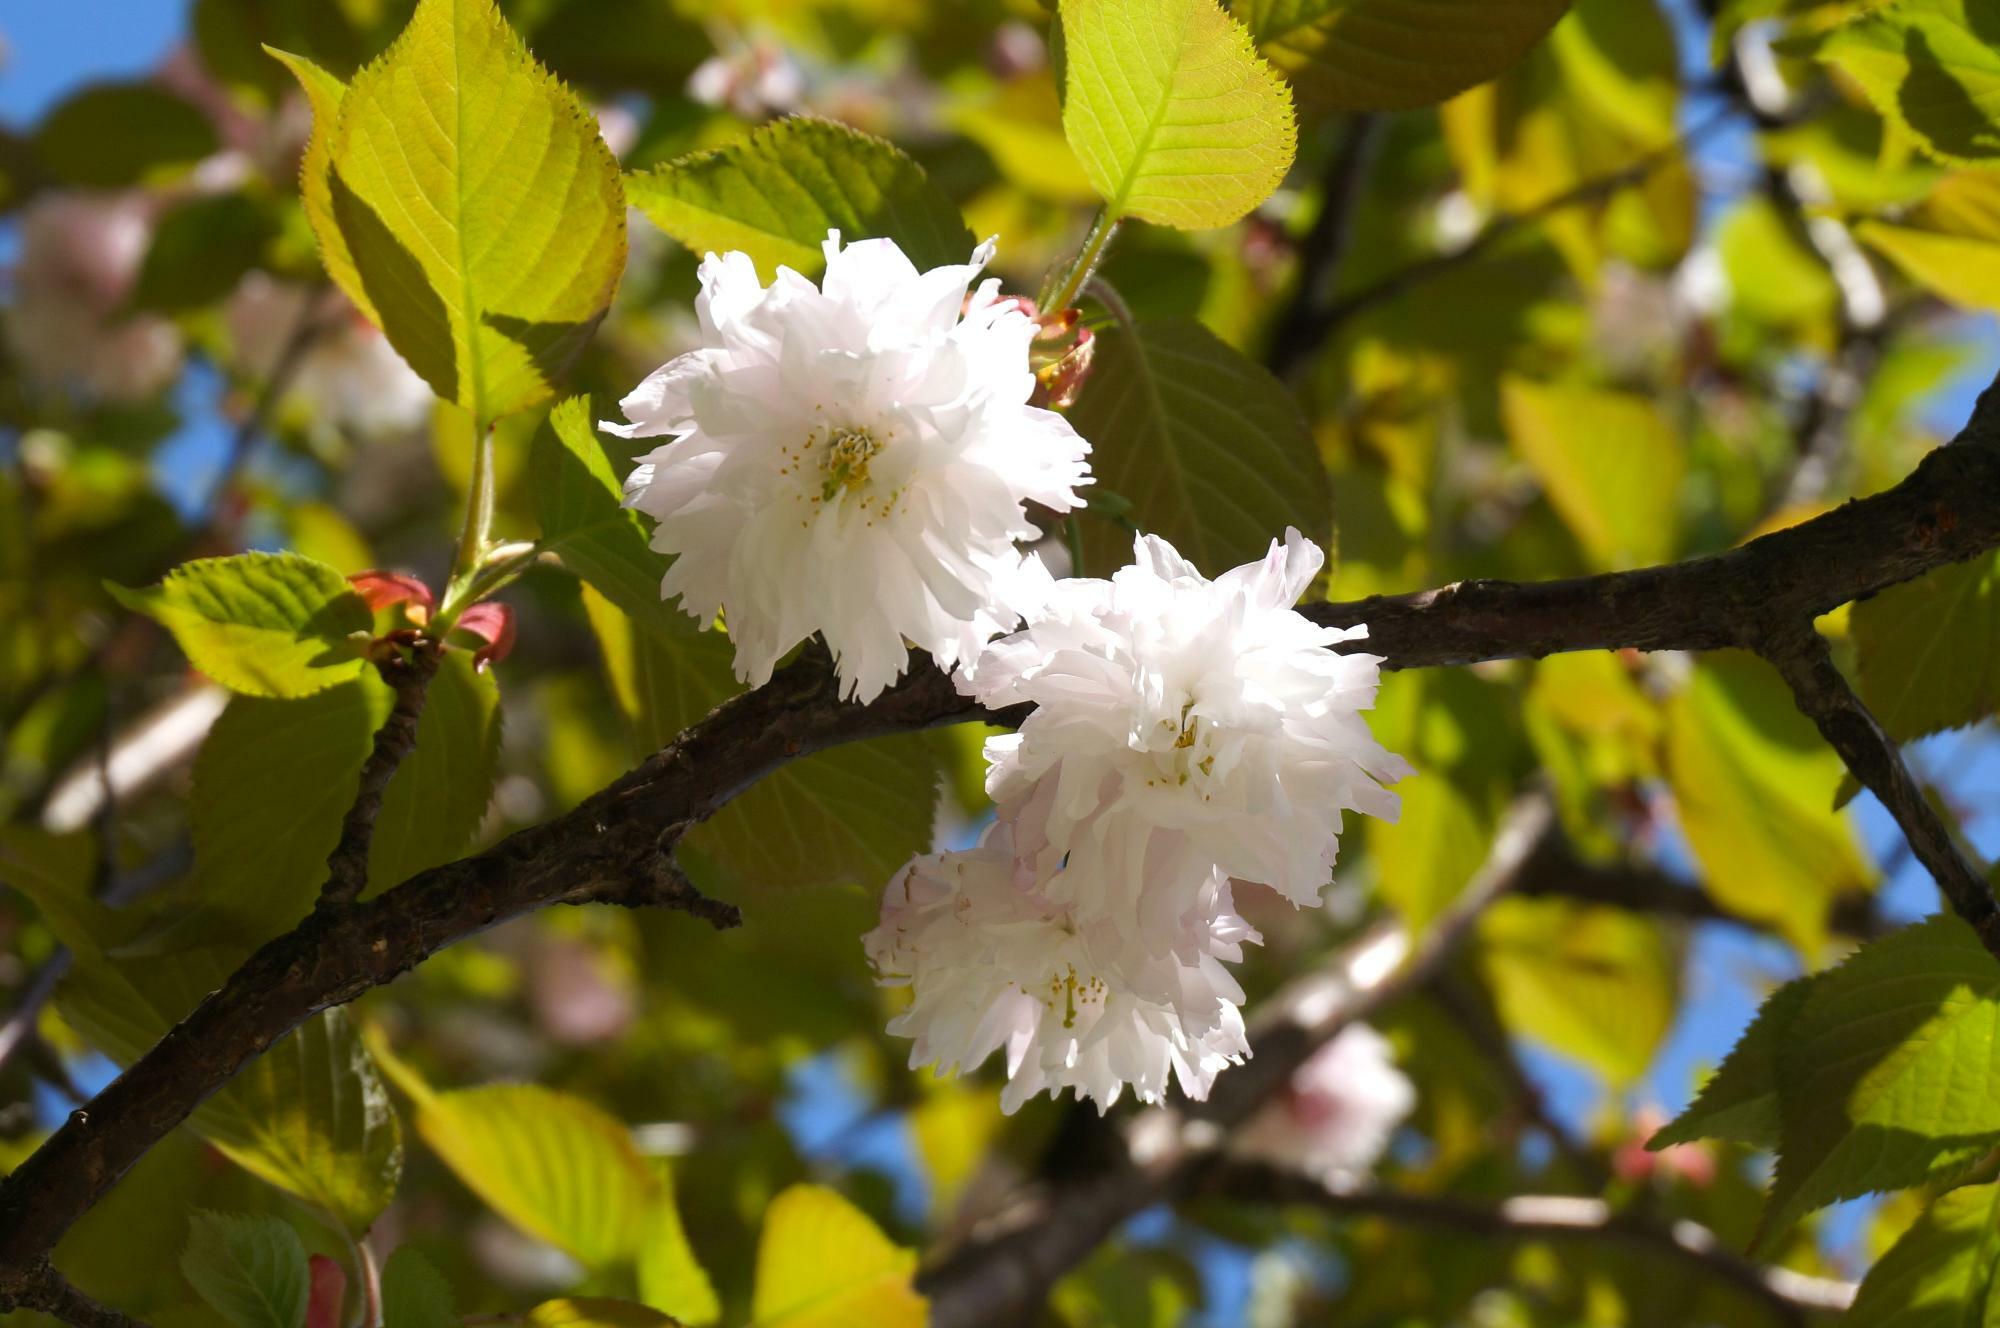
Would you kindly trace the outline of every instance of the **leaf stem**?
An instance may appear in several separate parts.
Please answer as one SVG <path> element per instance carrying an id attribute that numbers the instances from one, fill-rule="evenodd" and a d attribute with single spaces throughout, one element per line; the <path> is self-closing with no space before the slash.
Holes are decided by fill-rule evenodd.
<path id="1" fill-rule="evenodd" d="M 454 561 L 453 578 L 455 582 L 469 577 L 477 568 L 490 540 L 495 504 L 494 452 L 494 424 L 482 419 L 475 419 L 473 461 L 468 493 L 466 519 Z"/>
<path id="2" fill-rule="evenodd" d="M 1097 215 L 1068 271 L 1050 296 L 1040 302 L 1044 313 L 1057 312 L 1072 306 L 1102 260 L 1105 249 L 1117 228 L 1119 222 L 1105 209 Z"/>

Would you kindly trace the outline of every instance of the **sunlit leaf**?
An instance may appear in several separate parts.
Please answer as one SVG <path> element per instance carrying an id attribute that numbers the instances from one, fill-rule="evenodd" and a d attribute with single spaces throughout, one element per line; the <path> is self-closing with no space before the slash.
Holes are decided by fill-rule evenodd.
<path id="1" fill-rule="evenodd" d="M 1851 1308 L 1841 1320 L 1843 1328 L 1981 1328 L 2000 1319 L 2000 1244 L 1993 1236 L 2000 1223 L 2000 1182 L 1956 1188 L 1936 1199 L 1907 1233 L 1868 1271 Z"/>
<path id="2" fill-rule="evenodd" d="M 1070 417 L 1077 431 L 1091 442 L 1095 482 L 1130 501 L 1129 519 L 1145 532 L 1164 537 L 1209 576 L 1261 557 L 1289 525 L 1324 546 L 1331 532 L 1331 502 L 1323 464 L 1295 401 L 1276 378 L 1191 320 L 1178 319 L 1107 331 L 1099 340 L 1092 376 Z M 1080 517 L 1087 568 L 1102 574 L 1130 561 L 1131 535 L 1120 526 L 1086 511 Z"/>
<path id="3" fill-rule="evenodd" d="M 781 120 L 723 148 L 697 153 L 629 177 L 626 188 L 632 203 L 656 225 L 695 252 L 741 250 L 753 257 L 767 281 L 782 263 L 810 276 L 823 267 L 822 245 L 829 229 L 838 229 L 844 241 L 876 237 L 892 238 L 919 269 L 966 262 L 976 243 L 959 214 L 909 156 L 885 140 L 827 120 L 797 117 Z"/>
<path id="4" fill-rule="evenodd" d="M 1568 9 L 1569 0 L 1251 0 L 1236 7 L 1264 54 L 1290 78 L 1303 98 L 1333 108 L 1355 110 L 1399 110 L 1434 104 L 1494 77 L 1519 60 Z"/>
<path id="5" fill-rule="evenodd" d="M 1782 1131 L 1766 1231 L 1778 1231 L 1823 1204 L 1950 1174 L 2000 1142 L 2000 1059 L 1992 1054 L 2000 1039 L 2000 966 L 1969 926 L 1952 915 L 1942 915 L 1870 943 L 1816 981 L 1778 1049 Z"/>
<path id="6" fill-rule="evenodd" d="M 1622 909 L 1578 904 L 1558 899 L 1511 898 L 1501 900 L 1481 918 L 1479 957 L 1507 1029 L 1581 1061 L 1616 1085 L 1630 1083 L 1644 1073 L 1673 1021 L 1678 995 L 1678 960 L 1655 922 Z"/>
<path id="7" fill-rule="evenodd" d="M 868 1217 L 835 1192 L 820 1186 L 798 1184 L 778 1195 L 768 1207 L 759 1244 L 751 1313 L 753 1328 L 844 1328 L 865 1323 L 873 1328 L 922 1328 L 928 1321 L 927 1301 L 911 1287 L 917 1260 L 915 1252 L 895 1246 Z"/>
<path id="8" fill-rule="evenodd" d="M 543 401 L 601 319 L 625 262 L 624 203 L 617 167 L 586 108 L 533 60 L 491 0 L 423 0 L 402 36 L 382 57 L 359 71 L 341 96 L 323 159 L 309 150 L 304 188 L 331 276 L 374 316 L 404 359 L 439 393 L 485 422 Z M 322 115 L 332 99 L 326 79 L 301 72 Z M 327 171 L 325 204 L 312 202 L 320 187 L 310 172 Z M 342 244 L 326 238 L 329 218 Z"/>
<path id="9" fill-rule="evenodd" d="M 1113 217 L 1131 216 L 1188 230 L 1224 226 L 1256 207 L 1275 190 L 1289 168 L 1296 148 L 1296 128 L 1289 93 L 1276 72 L 1254 52 L 1248 32 L 1213 0 L 1064 0 L 1060 8 L 1065 54 L 1064 129 L 1077 157 Z"/>
<path id="10" fill-rule="evenodd" d="M 1596 568 L 1612 570 L 1665 561 L 1677 544 L 1680 486 L 1687 465 L 1680 437 L 1652 402 L 1641 396 L 1564 384 L 1543 384 L 1515 378 L 1502 383 L 1502 408 L 1511 444 L 1532 471 Z"/>
<path id="11" fill-rule="evenodd" d="M 1839 68 L 1861 86 L 1878 111 L 1906 128 L 1925 149 L 1944 161 L 1990 163 L 2000 158 L 2000 125 L 1991 109 L 2000 98 L 2000 27 L 1987 0 L 1900 0 L 1898 4 L 1873 7 L 1826 34 L 1813 49 L 1818 58 Z"/>
<path id="12" fill-rule="evenodd" d="M 1647 1146 L 1656 1149 L 1706 1138 L 1727 1139 L 1757 1148 L 1777 1148 L 1782 1128 L 1779 1100 L 1779 1054 L 1791 1028 L 1810 995 L 1814 978 L 1801 978 L 1785 984 L 1766 998 L 1755 1018 L 1718 1069 L 1703 1086 L 1695 1101 L 1675 1120 L 1654 1134 Z"/>
<path id="13" fill-rule="evenodd" d="M 366 658 L 350 638 L 372 626 L 367 607 L 337 570 L 294 554 L 248 553 L 184 563 L 157 586 L 134 590 L 112 586 L 112 593 L 127 607 L 150 616 L 170 630 L 195 667 L 220 684 L 248 697 L 303 698 L 362 675 Z"/>
<path id="14" fill-rule="evenodd" d="M 603 1298 L 568 1298 L 544 1302 L 530 1310 L 522 1321 L 529 1328 L 676 1328 L 678 1321 L 660 1311 L 634 1303 Z"/>

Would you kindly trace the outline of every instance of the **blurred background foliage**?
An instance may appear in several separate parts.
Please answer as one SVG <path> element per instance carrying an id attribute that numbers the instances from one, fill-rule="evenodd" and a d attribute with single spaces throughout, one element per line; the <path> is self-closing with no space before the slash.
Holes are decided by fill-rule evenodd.
<path id="1" fill-rule="evenodd" d="M 1294 389 L 1302 492 L 1330 492 L 1331 597 L 1346 599 L 1482 576 L 1549 578 L 1710 553 L 1894 482 L 1958 423 L 2000 354 L 2000 127 L 1990 118 L 2000 32 L 1939 87 L 1911 92 L 1911 59 L 1851 25 L 1852 0 L 1595 0 L 1491 7 L 1526 55 L 1456 97 L 1367 64 L 1365 37 L 1280 0 L 1235 7 L 1296 88 L 1300 153 L 1285 187 L 1239 224 L 1199 233 L 1129 225 L 1105 272 L 1141 321 L 1230 345 Z M 9 59 L 65 69 L 62 86 L 0 127 L 0 253 L 7 267 L 0 395 L 0 863 L 0 981 L 13 1008 L 0 1049 L 0 1164 L 32 1144 L 312 892 L 339 814 L 327 780 L 358 762 L 341 708 L 387 706 L 360 682 L 266 710 L 193 676 L 162 631 L 107 597 L 198 554 L 293 548 L 350 573 L 377 566 L 442 579 L 468 474 L 470 421 L 429 393 L 322 275 L 296 185 L 309 110 L 267 42 L 349 76 L 408 20 L 400 0 L 193 0 L 138 69 L 94 65 L 90 7 L 30 19 Z M 64 1241 L 55 1262 L 86 1290 L 165 1325 L 205 1321 L 177 1262 L 194 1208 L 281 1216 L 310 1249 L 347 1259 L 337 1217 L 376 1212 L 375 1247 L 419 1249 L 474 1314 L 568 1293 L 635 1297 L 747 1322 L 765 1210 L 796 1181 L 833 1185 L 903 1247 L 942 1249 L 1038 1167 L 1066 1105 L 999 1115 L 993 1069 L 961 1082 L 909 1073 L 857 943 L 895 866 L 984 816 L 976 730 L 845 747 L 787 768 L 690 838 L 683 858 L 701 885 L 744 905 L 748 925 L 721 935 L 678 913 L 556 909 L 457 947 L 310 1029 L 328 1095 L 353 1094 L 361 1170 L 330 1174 L 301 1154 L 296 1090 L 248 1075 L 148 1158 Z M 1240 898 L 1267 941 L 1244 966 L 1254 1001 L 1385 913 L 1422 927 L 1480 870 L 1506 807 L 1546 786 L 1568 842 L 1564 880 L 1493 910 L 1445 987 L 1401 1001 L 1383 1023 L 1420 1102 L 1379 1169 L 1384 1184 L 1474 1196 L 1598 1192 L 1747 1241 L 1765 1163 L 1740 1149 L 1670 1166 L 1631 1148 L 1717 1061 L 1766 989 L 1935 904 L 1928 883 L 1765 666 L 1752 659 L 1589 655 L 1387 678 L 1376 730 L 1418 766 L 1399 822 L 1356 832 L 1324 910 Z M 522 0 L 503 6 L 537 55 L 588 101 L 628 171 L 735 142 L 769 119 L 804 110 L 888 137 L 914 155 L 1023 294 L 1082 237 L 1094 196 L 1062 133 L 1043 6 L 1026 0 Z M 1064 1325 L 1757 1323 L 1765 1312 L 1613 1244 L 1555 1247 L 1214 1202 L 1142 1218 L 1059 1286 L 1048 1318 Z M 511 589 L 520 646 L 491 673 L 449 668 L 412 765 L 451 797 L 378 847 L 377 880 L 394 880 L 574 804 L 734 689 L 720 640 L 668 649 L 567 575 L 538 568 Z M 1884 596 L 1824 624 L 1969 841 L 1998 849 L 1992 560 Z M 638 220 L 618 301 L 572 377 L 599 410 L 690 340 L 696 256 Z M 1902 1201 L 1839 1207 L 1774 1252 L 1796 1269 L 1856 1277 L 1916 1214 Z M 1092 418 L 1078 409 L 1111 497 L 1083 528 L 1090 571 L 1120 557 L 1119 506 L 1177 444 Z M 534 532 L 546 426 L 536 410 L 501 425 L 499 531 Z M 1204 571 L 1219 573 L 1269 536 L 1205 525 Z M 1185 460 L 1202 495 L 1228 490 L 1229 437 Z M 222 914 L 194 951 L 174 931 Z"/>

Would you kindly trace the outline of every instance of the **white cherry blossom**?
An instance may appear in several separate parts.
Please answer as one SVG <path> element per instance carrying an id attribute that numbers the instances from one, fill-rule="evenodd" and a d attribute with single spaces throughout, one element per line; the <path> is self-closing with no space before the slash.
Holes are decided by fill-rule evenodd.
<path id="1" fill-rule="evenodd" d="M 1234 911 L 1227 878 L 1213 875 L 1199 890 L 1169 943 L 1154 949 L 1138 946 L 1110 918 L 1083 914 L 1040 886 L 1014 852 L 1009 825 L 996 822 L 974 849 L 917 857 L 892 880 L 884 895 L 880 925 L 864 941 L 882 982 L 910 987 L 910 1005 L 889 1024 L 890 1033 L 913 1039 L 911 1067 L 933 1064 L 942 1072 L 967 1072 L 1004 1047 L 1008 1081 L 1001 1104 L 1008 1113 L 1043 1090 L 1057 1096 L 1068 1087 L 1105 1110 L 1129 1084 L 1141 1101 L 1158 1102 L 1175 1080 L 1190 1098 L 1204 1098 L 1218 1071 L 1249 1054 L 1240 1009 L 1244 994 L 1222 962 L 1241 960 L 1241 945 L 1259 937 Z"/>
<path id="2" fill-rule="evenodd" d="M 967 299 L 968 288 L 993 251 L 989 241 L 966 263 L 919 272 L 893 241 L 878 238 L 842 246 L 836 231 L 825 241 L 826 271 L 819 285 L 784 267 L 768 287 L 742 252 L 705 257 L 696 307 L 704 345 L 662 366 L 621 403 L 630 424 L 603 426 L 626 437 L 673 439 L 641 459 L 627 482 L 627 503 L 658 522 L 652 546 L 675 557 L 661 588 L 698 619 L 723 614 L 743 680 L 763 682 L 784 653 L 816 631 L 826 637 L 847 695 L 870 700 L 901 674 L 911 642 L 949 666 L 1016 622 L 1023 562 L 1016 542 L 1037 534 L 1024 505 L 1031 500 L 1059 512 L 1079 505 L 1088 448 L 1061 416 L 1026 404 L 1034 385 L 1028 354 L 1035 324 L 989 280 Z"/>
<path id="3" fill-rule="evenodd" d="M 1292 608 L 1322 565 L 1321 551 L 1293 530 L 1262 559 L 1208 581 L 1161 538 L 1139 537 L 1133 564 L 1105 580 L 1064 580 L 1047 585 L 1022 630 L 992 643 L 961 671 L 961 687 L 988 707 L 1036 706 L 1018 732 L 988 740 L 988 790 L 1015 828 L 1019 850 L 1044 875 L 1066 858 L 1069 881 L 1088 884 L 1092 897 L 1074 902 L 1133 921 L 1150 937 L 1172 926 L 1210 871 L 1271 886 L 1297 905 L 1316 905 L 1336 860 L 1343 812 L 1352 810 L 1394 820 L 1399 800 L 1382 786 L 1410 773 L 1406 763 L 1376 742 L 1360 713 L 1376 699 L 1379 656 L 1336 653 L 1328 647 L 1365 636 L 1365 629 L 1320 628 Z"/>

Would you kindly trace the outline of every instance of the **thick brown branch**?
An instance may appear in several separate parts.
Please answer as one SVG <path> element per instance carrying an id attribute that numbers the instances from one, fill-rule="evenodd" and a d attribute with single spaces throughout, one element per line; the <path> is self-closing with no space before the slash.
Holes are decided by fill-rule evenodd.
<path id="1" fill-rule="evenodd" d="M 831 745 L 978 717 L 944 674 L 917 655 L 905 680 L 866 707 L 842 702 L 822 652 L 809 652 L 766 685 L 723 705 L 646 762 L 562 817 L 518 833 L 480 854 L 427 871 L 370 900 L 318 908 L 298 929 L 265 945 L 227 983 L 0 1184 L 0 1269 L 33 1267 L 138 1157 L 250 1060 L 313 1014 L 390 980 L 444 946 L 543 905 L 588 901 L 644 875 L 679 836 L 752 782 L 792 759 Z M 1958 442 L 1935 451 L 1896 488 L 1726 553 L 1674 566 L 1532 585 L 1485 581 L 1308 610 L 1320 623 L 1370 626 L 1366 648 L 1397 669 L 1591 649 L 1695 650 L 1757 643 L 1774 623 L 1794 622 L 2000 545 L 2000 394 L 1990 388 Z"/>
<path id="2" fill-rule="evenodd" d="M 1305 1176 L 1262 1165 L 1232 1162 L 1215 1167 L 1202 1178 L 1202 1192 L 1258 1203 L 1310 1206 L 1344 1217 L 1378 1217 L 1394 1222 L 1439 1226 L 1470 1234 L 1508 1239 L 1537 1238 L 1618 1242 L 1649 1250 L 1750 1294 L 1782 1324 L 1805 1324 L 1807 1311 L 1838 1313 L 1852 1304 L 1856 1289 L 1853 1284 L 1760 1265 L 1731 1252 L 1713 1232 L 1690 1221 L 1666 1222 L 1615 1209 L 1600 1199 L 1569 1196 L 1522 1196 L 1484 1205 L 1447 1197 L 1373 1189 L 1337 1193 Z"/>
<path id="3" fill-rule="evenodd" d="M 1790 686 L 1800 710 L 1809 717 L 1859 781 L 1879 798 L 1898 824 L 1919 861 L 1931 873 L 1953 910 L 1976 930 L 1989 951 L 2000 957 L 2000 908 L 1985 877 L 1963 852 L 1905 761 L 1896 743 L 1888 736 L 1836 666 L 1825 641 L 1808 623 L 1795 629 L 1775 631 L 1760 651 L 1776 666 Z"/>
<path id="4" fill-rule="evenodd" d="M 434 642 L 419 641 L 406 657 L 399 653 L 380 662 L 377 668 L 396 696 L 391 710 L 374 737 L 372 749 L 361 770 L 357 794 L 344 819 L 339 838 L 327 861 L 327 877 L 320 895 L 321 904 L 348 904 L 359 898 L 368 883 L 368 864 L 374 829 L 388 783 L 416 743 L 418 726 L 429 686 L 441 663 L 441 648 Z"/>

